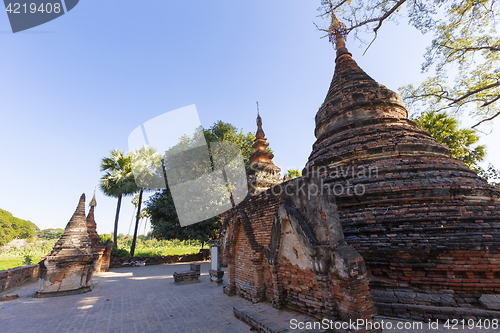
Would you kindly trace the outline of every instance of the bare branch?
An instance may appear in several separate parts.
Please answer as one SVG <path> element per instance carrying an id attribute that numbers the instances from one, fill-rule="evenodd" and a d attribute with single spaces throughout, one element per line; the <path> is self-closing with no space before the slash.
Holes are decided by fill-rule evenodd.
<path id="1" fill-rule="evenodd" d="M 493 120 L 496 117 L 500 115 L 500 111 L 498 112 L 491 117 L 489 118 L 484 119 L 479 122 L 470 128 L 474 128 L 484 122 Z"/>
<path id="2" fill-rule="evenodd" d="M 500 99 L 500 95 L 498 96 L 492 100 L 488 102 L 486 102 L 482 105 L 480 106 L 483 107 L 487 106 L 495 102 Z"/>
<path id="3" fill-rule="evenodd" d="M 497 82 L 477 89 L 469 92 L 465 94 L 461 97 L 453 101 L 450 105 L 457 103 L 465 99 L 470 96 L 485 90 L 495 87 L 500 86 L 500 81 L 497 81 Z"/>
<path id="4" fill-rule="evenodd" d="M 473 51 L 487 50 L 495 52 L 500 51 L 500 46 L 495 46 L 497 45 L 492 46 L 472 47 L 468 47 L 454 48 L 450 46 L 445 45 L 447 44 L 440 43 L 439 45 L 442 47 L 449 49 L 453 51 L 452 53 L 460 52 L 463 53 Z"/>
<path id="5" fill-rule="evenodd" d="M 376 34 L 378 30 L 382 25 L 383 21 L 386 19 L 404 3 L 407 1 L 405 0 L 401 0 L 397 3 L 387 12 L 380 18 L 379 23 L 373 30 L 375 34 Z"/>

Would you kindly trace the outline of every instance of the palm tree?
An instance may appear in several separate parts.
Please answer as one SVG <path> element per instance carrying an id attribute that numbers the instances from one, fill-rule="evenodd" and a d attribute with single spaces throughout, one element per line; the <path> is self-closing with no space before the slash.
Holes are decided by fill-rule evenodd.
<path id="1" fill-rule="evenodd" d="M 132 168 L 131 159 L 130 155 L 126 155 L 121 151 L 116 149 L 110 152 L 111 156 L 103 158 L 101 162 L 101 171 L 105 171 L 105 175 L 100 178 L 100 187 L 105 195 L 118 198 L 114 228 L 114 246 L 117 247 L 117 238 L 119 214 L 121 205 L 122 196 L 132 194 L 138 191 L 139 187 L 136 185 Z"/>
<path id="2" fill-rule="evenodd" d="M 141 210 L 142 198 L 144 190 L 149 190 L 161 187 L 166 180 L 161 180 L 163 176 L 162 162 L 162 157 L 154 148 L 144 145 L 142 148 L 131 153 L 132 159 L 131 165 L 132 165 L 135 172 L 138 185 L 139 194 L 136 217 L 136 220 L 130 253 L 134 257 L 139 222 L 141 218 Z"/>

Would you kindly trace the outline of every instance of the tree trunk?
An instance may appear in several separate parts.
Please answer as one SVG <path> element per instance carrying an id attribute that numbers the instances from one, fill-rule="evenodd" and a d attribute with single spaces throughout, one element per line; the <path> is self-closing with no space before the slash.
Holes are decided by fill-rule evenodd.
<path id="1" fill-rule="evenodd" d="M 118 225 L 119 215 L 121 204 L 122 196 L 121 194 L 118 198 L 118 200 L 116 212 L 115 218 L 114 231 L 113 240 L 114 242 L 113 247 L 116 247 L 117 249 L 117 241 Z"/>
<path id="2" fill-rule="evenodd" d="M 141 189 L 140 192 L 138 201 L 138 205 L 136 218 L 136 222 L 135 226 L 133 239 L 132 242 L 131 249 L 130 253 L 133 258 L 134 255 L 136 243 L 136 241 L 138 230 L 138 226 L 140 218 L 141 206 L 142 201 L 143 189 Z"/>
<path id="3" fill-rule="evenodd" d="M 130 234 L 131 227 L 133 222 L 133 220 L 135 213 L 135 209 L 138 207 L 134 206 L 134 209 L 133 214 L 131 220 L 131 224 L 130 222 L 129 229 L 127 235 L 125 248 L 129 247 L 128 246 L 128 242 Z"/>

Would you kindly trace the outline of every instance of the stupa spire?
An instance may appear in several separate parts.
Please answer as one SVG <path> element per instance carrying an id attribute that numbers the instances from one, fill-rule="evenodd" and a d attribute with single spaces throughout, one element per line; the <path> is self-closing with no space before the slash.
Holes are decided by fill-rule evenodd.
<path id="1" fill-rule="evenodd" d="M 79 201 L 77 208 L 70 220 L 67 224 L 64 233 L 54 246 L 50 256 L 58 256 L 80 254 L 87 254 L 91 255 L 93 254 L 91 242 L 88 235 L 87 228 L 87 223 L 85 213 L 85 194 L 82 194 Z"/>
<path id="2" fill-rule="evenodd" d="M 89 204 L 90 207 L 94 207 L 97 206 L 95 195 L 95 189 L 94 192 L 93 197 L 90 203 Z"/>
<path id="3" fill-rule="evenodd" d="M 250 157 L 250 161 L 253 165 L 255 163 L 268 164 L 273 164 L 272 160 L 274 156 L 271 152 L 267 150 L 268 145 L 266 137 L 265 139 L 265 134 L 262 128 L 262 120 L 258 109 L 257 121 L 256 119 L 257 127 L 256 138 L 252 147 L 253 147 L 255 151 Z M 258 107 L 258 101 L 257 103 L 257 109 Z"/>
<path id="4" fill-rule="evenodd" d="M 248 171 L 249 183 L 249 193 L 254 194 L 258 193 L 271 187 L 281 181 L 279 174 L 280 170 L 272 161 L 274 155 L 267 148 L 269 145 L 265 136 L 265 134 L 262 128 L 262 119 L 260 115 L 259 106 L 257 101 L 257 117 L 256 121 L 257 125 L 256 139 L 254 141 L 253 147 L 255 151 L 250 157 L 250 170 Z"/>

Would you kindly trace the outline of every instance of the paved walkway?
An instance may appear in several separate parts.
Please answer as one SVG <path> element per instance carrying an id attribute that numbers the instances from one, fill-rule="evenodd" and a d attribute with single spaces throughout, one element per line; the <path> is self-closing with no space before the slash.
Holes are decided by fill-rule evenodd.
<path id="1" fill-rule="evenodd" d="M 303 322 L 306 318 L 297 314 L 275 310 L 267 304 L 253 304 L 238 297 L 229 297 L 222 293 L 222 288 L 210 284 L 208 275 L 209 263 L 202 263 L 200 283 L 177 286 L 173 282 L 173 271 L 189 270 L 189 264 L 179 264 L 113 269 L 109 272 L 95 275 L 95 289 L 89 293 L 69 296 L 37 299 L 31 297 L 38 286 L 38 282 L 29 284 L 0 293 L 0 295 L 16 293 L 21 297 L 15 300 L 0 303 L 0 332 L 12 333 L 41 332 L 118 332 L 122 333 L 135 332 L 145 333 L 162 332 L 172 333 L 197 332 L 223 333 L 228 332 L 251 332 L 249 327 L 235 318 L 233 314 L 233 307 L 266 314 L 273 320 L 286 324 L 291 317 Z M 424 329 L 414 330 L 383 330 L 387 332 L 411 333 L 480 332 L 500 332 L 500 330 L 447 330 L 442 328 L 429 330 L 424 323 Z M 297 329 L 288 332 L 301 332 Z"/>

